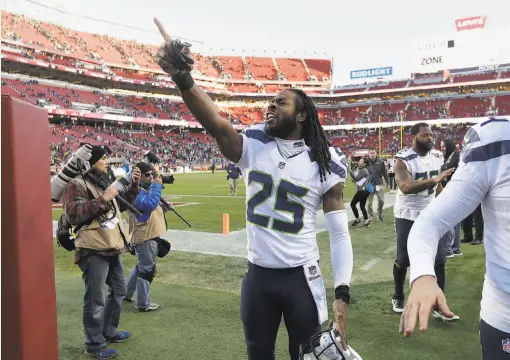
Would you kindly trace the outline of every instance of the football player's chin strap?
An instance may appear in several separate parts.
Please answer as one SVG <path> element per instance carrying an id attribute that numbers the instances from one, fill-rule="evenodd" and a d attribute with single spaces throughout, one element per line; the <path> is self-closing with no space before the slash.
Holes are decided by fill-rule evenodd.
<path id="1" fill-rule="evenodd" d="M 325 213 L 325 215 L 330 237 L 330 242 L 331 262 L 333 270 L 335 294 L 335 299 L 341 299 L 348 305 L 350 298 L 349 291 L 349 287 L 352 275 L 353 267 L 353 255 L 351 238 L 349 233 L 347 213 L 346 210 L 338 210 Z"/>

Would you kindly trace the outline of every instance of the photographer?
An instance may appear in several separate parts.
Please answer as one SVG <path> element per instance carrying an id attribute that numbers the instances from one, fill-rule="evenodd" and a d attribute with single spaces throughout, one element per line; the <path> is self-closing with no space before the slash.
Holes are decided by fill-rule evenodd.
<path id="1" fill-rule="evenodd" d="M 120 342 L 128 339 L 131 334 L 126 331 L 118 331 L 122 300 L 126 292 L 125 279 L 120 254 L 130 251 L 127 241 L 119 208 L 115 198 L 118 193 L 116 189 L 110 186 L 103 191 L 90 180 L 93 176 L 98 178 L 106 173 L 106 150 L 100 146 L 92 146 L 89 162 L 91 169 L 83 175 L 79 174 L 70 181 L 63 193 L 63 203 L 65 216 L 75 228 L 76 238 L 74 242 L 76 247 L 75 262 L 83 272 L 82 276 L 85 287 L 83 311 L 83 321 L 85 336 L 86 353 L 102 359 L 109 359 L 117 356 L 117 350 L 107 348 L 107 342 Z M 102 287 L 107 284 L 109 291 L 105 300 Z"/>
<path id="2" fill-rule="evenodd" d="M 357 186 L 357 191 L 350 203 L 351 208 L 355 217 L 355 219 L 352 224 L 352 226 L 356 226 L 361 223 L 358 210 L 356 206 L 359 202 L 360 209 L 363 215 L 364 219 L 364 227 L 370 227 L 370 223 L 366 209 L 366 202 L 368 198 L 370 193 L 367 189 L 367 186 L 370 182 L 370 175 L 367 169 L 366 169 L 368 161 L 364 158 L 361 158 L 358 163 L 358 170 L 354 172 L 350 167 L 347 168 L 352 180 Z M 353 162 L 350 156 L 349 158 L 349 162 Z"/>
<path id="3" fill-rule="evenodd" d="M 143 214 L 136 215 L 128 211 L 131 239 L 137 259 L 137 263 L 133 268 L 130 273 L 127 284 L 127 293 L 124 300 L 128 302 L 133 302 L 132 297 L 136 290 L 136 308 L 141 312 L 157 311 L 162 305 L 151 302 L 149 297 L 150 291 L 150 286 L 156 274 L 156 259 L 158 255 L 158 244 L 161 240 L 160 237 L 167 229 L 165 216 L 160 201 L 162 193 L 162 177 L 156 173 L 154 167 L 144 162 L 136 163 L 133 173 L 133 183 L 137 184 L 140 183 L 140 192 L 133 203 L 134 207 Z"/>

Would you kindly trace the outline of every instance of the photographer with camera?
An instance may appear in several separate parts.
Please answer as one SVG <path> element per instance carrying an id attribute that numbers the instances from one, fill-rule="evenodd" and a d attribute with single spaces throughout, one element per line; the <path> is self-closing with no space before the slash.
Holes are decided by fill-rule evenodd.
<path id="1" fill-rule="evenodd" d="M 120 210 L 115 198 L 119 192 L 112 186 L 102 189 L 94 179 L 101 178 L 106 172 L 106 158 L 107 150 L 100 146 L 92 146 L 87 166 L 91 169 L 85 173 L 79 172 L 66 186 L 62 196 L 65 216 L 71 225 L 75 226 L 75 262 L 83 272 L 82 276 L 85 287 L 83 311 L 83 321 L 85 336 L 86 354 L 102 359 L 109 359 L 117 356 L 117 350 L 107 348 L 107 342 L 119 342 L 127 340 L 131 334 L 127 331 L 118 331 L 122 300 L 126 293 L 125 279 L 120 255 L 129 251 L 130 246 L 127 241 Z M 105 299 L 103 289 L 105 283 L 108 287 L 109 291 Z M 133 187 L 129 187 L 128 192 L 133 191 Z"/>
<path id="2" fill-rule="evenodd" d="M 133 169 L 133 183 L 140 184 L 140 191 L 133 203 L 134 207 L 141 212 L 140 216 L 128 211 L 131 239 L 137 259 L 137 263 L 131 271 L 127 283 L 127 293 L 124 301 L 133 302 L 133 296 L 136 290 L 136 309 L 141 312 L 157 311 L 162 305 L 150 302 L 150 286 L 156 274 L 156 257 L 166 255 L 166 253 L 161 254 L 162 246 L 166 244 L 168 253 L 169 243 L 159 237 L 167 230 L 165 214 L 160 202 L 163 188 L 163 180 L 152 165 L 145 162 L 138 162 Z"/>

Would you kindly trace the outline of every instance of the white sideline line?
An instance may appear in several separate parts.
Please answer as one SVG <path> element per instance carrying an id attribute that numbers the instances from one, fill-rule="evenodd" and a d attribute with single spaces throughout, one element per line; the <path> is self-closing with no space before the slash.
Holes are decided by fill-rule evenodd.
<path id="1" fill-rule="evenodd" d="M 391 246 L 385 250 L 384 249 L 383 254 L 388 254 L 396 250 L 397 246 L 398 245 L 393 245 Z"/>
<path id="2" fill-rule="evenodd" d="M 378 258 L 377 258 L 370 260 L 368 263 L 361 268 L 362 271 L 368 271 L 376 265 L 380 259 Z"/>

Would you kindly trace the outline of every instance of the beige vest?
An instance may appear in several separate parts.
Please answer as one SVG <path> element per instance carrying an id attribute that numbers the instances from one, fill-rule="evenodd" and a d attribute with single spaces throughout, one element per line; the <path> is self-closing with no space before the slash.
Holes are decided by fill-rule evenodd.
<path id="1" fill-rule="evenodd" d="M 164 213 L 162 208 L 159 204 L 156 209 L 152 212 L 147 222 L 142 222 L 136 219 L 136 216 L 132 213 L 128 211 L 129 226 L 129 230 L 131 238 L 131 244 L 136 245 L 148 240 L 161 236 L 166 230 L 166 223 Z"/>
<path id="2" fill-rule="evenodd" d="M 121 217 L 121 213 L 115 200 L 112 200 L 116 210 L 116 216 L 119 221 L 113 230 L 106 227 L 101 227 L 97 220 L 93 220 L 91 224 L 83 226 L 76 234 L 75 245 L 77 249 L 82 248 L 97 250 L 120 250 L 126 247 L 123 238 L 123 237 L 127 239 L 125 236 L 124 225 Z M 88 188 L 94 197 L 97 198 L 102 195 L 103 191 L 97 188 L 90 182 L 80 177 L 78 177 L 70 181 L 84 188 Z"/>

